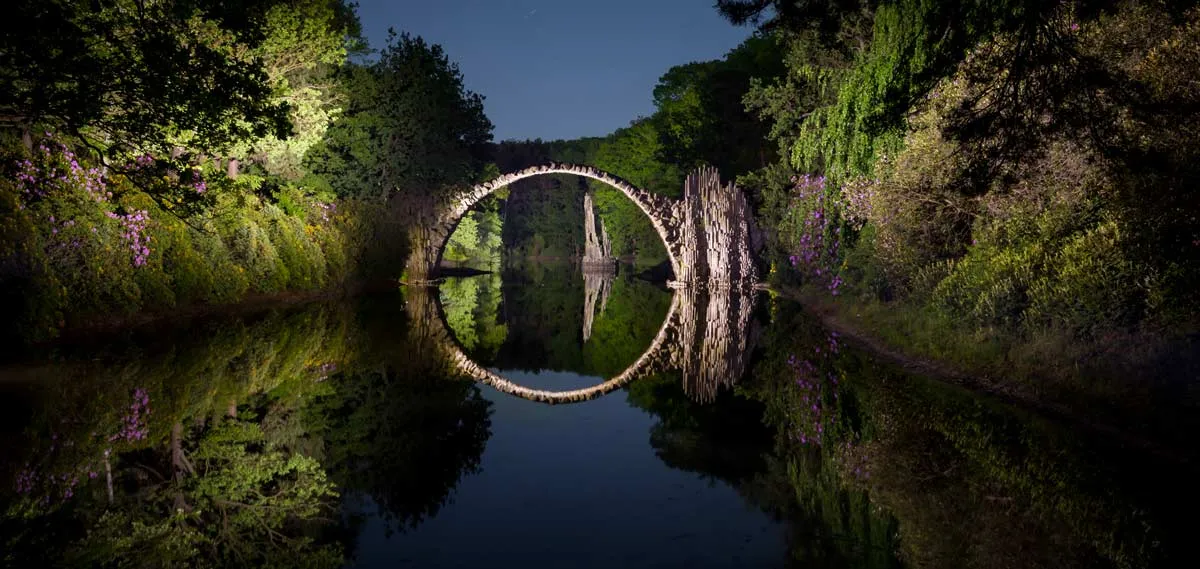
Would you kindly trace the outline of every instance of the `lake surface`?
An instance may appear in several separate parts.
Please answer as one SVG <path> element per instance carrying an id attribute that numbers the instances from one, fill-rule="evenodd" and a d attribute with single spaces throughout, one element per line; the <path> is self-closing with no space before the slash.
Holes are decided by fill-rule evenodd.
<path id="1" fill-rule="evenodd" d="M 622 274 L 610 279 L 564 267 L 539 266 L 519 273 L 451 279 L 437 289 L 414 289 L 245 316 L 216 317 L 134 330 L 25 355 L 0 367 L 0 507 L 0 562 L 3 566 L 602 567 L 1199 567 L 1194 539 L 1197 471 L 1185 461 L 1085 428 L 1054 421 L 938 381 L 909 375 L 849 345 L 792 302 L 766 294 L 674 292 Z"/>

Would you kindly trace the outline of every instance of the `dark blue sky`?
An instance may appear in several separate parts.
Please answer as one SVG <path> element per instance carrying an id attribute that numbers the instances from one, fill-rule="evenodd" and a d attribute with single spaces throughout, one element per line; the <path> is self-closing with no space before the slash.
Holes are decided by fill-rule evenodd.
<path id="1" fill-rule="evenodd" d="M 749 35 L 752 28 L 733 26 L 720 17 L 709 0 L 359 0 L 363 30 L 374 49 L 383 46 L 389 26 L 441 45 L 463 73 L 467 88 L 485 96 L 486 113 L 495 125 L 495 140 L 534 138 L 549 140 L 605 135 L 653 111 L 652 90 L 659 76 L 673 65 L 720 58 Z"/>

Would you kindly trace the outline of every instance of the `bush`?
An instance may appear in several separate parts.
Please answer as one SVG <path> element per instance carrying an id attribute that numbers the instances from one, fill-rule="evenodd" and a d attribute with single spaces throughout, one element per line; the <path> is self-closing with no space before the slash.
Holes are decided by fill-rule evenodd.
<path id="1" fill-rule="evenodd" d="M 851 211 L 873 227 L 872 239 L 866 241 L 892 288 L 904 291 L 910 290 L 914 276 L 926 266 L 961 256 L 970 240 L 970 229 L 977 213 L 975 202 L 963 195 L 961 186 L 965 165 L 958 146 L 943 136 L 940 126 L 943 116 L 962 95 L 961 81 L 946 81 L 932 93 L 923 107 L 910 118 L 911 131 L 905 139 L 904 149 L 894 157 L 883 156 L 876 163 L 877 178 L 873 180 L 852 180 L 843 190 L 844 198 Z"/>
<path id="2" fill-rule="evenodd" d="M 319 289 L 368 275 L 370 263 L 386 268 L 402 266 L 404 245 L 394 224 L 387 223 L 386 208 L 370 203 L 348 203 L 341 209 L 300 187 L 286 186 L 273 193 L 276 204 L 256 195 L 264 181 L 251 175 L 232 180 L 215 173 L 206 181 L 201 172 L 189 175 L 180 191 L 198 193 L 200 208 L 183 219 L 167 211 L 125 176 L 90 167 L 65 145 L 47 137 L 30 154 L 17 144 L 7 148 L 13 174 L 0 179 L 0 292 L 16 310 L 5 331 L 14 339 L 37 341 L 54 337 L 63 327 L 86 326 L 100 319 L 143 311 L 159 311 L 194 303 L 226 303 L 240 301 L 250 289 L 262 293 Z"/>
<path id="3" fill-rule="evenodd" d="M 1030 306 L 1027 317 L 1031 324 L 1055 327 L 1089 334 L 1094 329 L 1104 329 L 1132 324 L 1144 315 L 1146 307 L 1146 291 L 1139 286 L 1138 277 L 1149 277 L 1140 273 L 1124 249 L 1122 228 L 1116 222 L 1108 221 L 1068 239 L 1049 261 L 1044 273 L 1029 285 Z"/>
<path id="4" fill-rule="evenodd" d="M 975 140 L 968 146 L 942 134 L 965 100 L 986 107 L 989 77 L 1004 75 L 995 55 L 1007 49 L 1004 37 L 979 48 L 989 56 L 968 58 L 956 75 L 941 82 L 911 115 L 903 151 L 875 162 L 876 180 L 856 179 L 842 187 L 842 200 L 851 228 L 861 228 L 855 247 L 846 258 L 846 273 L 855 285 L 872 293 L 903 292 L 911 301 L 930 306 L 979 327 L 1003 327 L 1021 333 L 1051 329 L 1088 339 L 1150 320 L 1194 320 L 1195 288 L 1200 250 L 1195 240 L 1200 132 L 1200 91 L 1180 73 L 1200 59 L 1200 9 L 1175 22 L 1157 7 L 1131 5 L 1086 26 L 1078 33 L 1079 51 L 1104 65 L 1130 91 L 1146 94 L 1141 102 L 1119 97 L 1071 95 L 1054 111 L 1067 117 L 1043 116 L 1044 125 L 1067 125 L 1070 113 L 1115 117 L 1107 129 L 1084 131 L 1061 128 L 1028 143 L 1020 161 L 992 163 L 993 177 L 981 189 L 970 168 L 996 140 Z"/>

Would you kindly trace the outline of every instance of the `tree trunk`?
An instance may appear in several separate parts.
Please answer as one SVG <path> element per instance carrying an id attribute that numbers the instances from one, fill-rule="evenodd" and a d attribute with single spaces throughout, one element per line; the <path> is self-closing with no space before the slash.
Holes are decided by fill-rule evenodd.
<path id="1" fill-rule="evenodd" d="M 235 158 L 230 158 L 227 164 L 227 169 L 226 173 L 229 178 L 233 179 L 237 177 L 239 173 L 239 161 Z"/>
<path id="2" fill-rule="evenodd" d="M 171 461 L 173 468 L 175 480 L 180 480 L 184 474 L 194 474 L 194 469 L 187 459 L 182 447 L 182 436 L 183 426 L 181 422 L 176 422 L 172 428 L 170 442 L 170 449 Z"/>

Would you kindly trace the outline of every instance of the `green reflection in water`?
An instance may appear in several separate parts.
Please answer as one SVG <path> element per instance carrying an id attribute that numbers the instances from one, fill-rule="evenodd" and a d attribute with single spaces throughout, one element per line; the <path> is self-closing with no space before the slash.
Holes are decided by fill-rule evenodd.
<path id="1" fill-rule="evenodd" d="M 13 427 L 0 432 L 0 476 L 14 483 L 1 486 L 0 559 L 5 566 L 43 566 L 48 554 L 59 564 L 81 566 L 340 566 L 356 549 L 357 525 L 367 513 L 346 506 L 355 497 L 367 497 L 394 530 L 409 531 L 440 512 L 465 475 L 476 473 L 491 431 L 491 405 L 474 383 L 460 379 L 434 346 L 425 319 L 394 294 L 343 304 L 315 305 L 258 316 L 199 323 L 98 349 L 62 350 L 37 362 L 0 371 L 0 412 Z M 911 377 L 843 344 L 792 303 L 775 301 L 747 377 L 706 405 L 687 395 L 675 371 L 638 379 L 626 388 L 627 402 L 657 417 L 646 441 L 664 464 L 734 488 L 747 504 L 788 523 L 788 567 L 1127 567 L 1186 566 L 1194 553 L 1185 521 L 1196 504 L 1189 471 L 943 383 Z M 618 276 L 606 308 L 595 320 L 590 341 L 582 343 L 583 280 L 565 271 L 548 270 L 503 282 L 496 275 L 458 281 L 442 289 L 443 311 L 458 340 L 487 365 L 523 369 L 564 369 L 606 378 L 639 357 L 665 316 L 670 294 L 640 281 Z"/>
<path id="2" fill-rule="evenodd" d="M 523 371 L 558 370 L 605 378 L 617 375 L 635 361 L 651 342 L 665 318 L 671 302 L 671 294 L 647 282 L 624 275 L 614 277 L 608 302 L 595 318 L 589 340 L 583 341 L 584 280 L 573 265 L 542 265 L 531 271 L 506 273 L 503 278 L 493 275 L 448 279 L 439 291 L 445 319 L 457 341 L 471 358 L 484 366 Z"/>
<path id="3" fill-rule="evenodd" d="M 754 370 L 759 380 L 745 385 L 742 391 L 766 403 L 765 419 L 779 430 L 776 453 L 796 492 L 796 503 L 860 552 L 895 551 L 906 565 L 917 567 L 1127 567 L 1174 566 L 1195 553 L 1177 522 L 1196 502 L 1185 471 L 1165 466 L 1154 458 L 945 383 L 910 376 L 846 346 L 793 303 L 776 302 L 764 356 Z M 859 556 L 862 566 L 881 566 L 885 557 Z"/>
<path id="4" fill-rule="evenodd" d="M 502 298 L 501 275 L 493 273 L 473 277 L 448 279 L 437 289 L 446 322 L 465 352 L 474 359 L 484 361 L 493 359 L 507 337 L 509 329 L 500 316 Z"/>
<path id="5" fill-rule="evenodd" d="M 35 409 L 24 431 L 4 433 L 6 447 L 22 451 L 4 456 L 4 475 L 18 484 L 4 489 L 3 560 L 6 566 L 42 566 L 49 551 L 58 554 L 56 562 L 73 566 L 213 566 L 338 567 L 353 548 L 353 518 L 344 526 L 338 494 L 366 494 L 402 529 L 436 513 L 463 474 L 475 469 L 489 432 L 489 406 L 473 383 L 457 380 L 437 351 L 422 349 L 421 327 L 406 324 L 398 297 L 369 300 L 365 305 L 314 306 L 246 321 L 222 322 L 154 343 L 108 349 L 95 358 L 69 358 L 22 373 L 20 383 L 6 382 L 8 393 Z"/>
<path id="6" fill-rule="evenodd" d="M 336 491 L 318 460 L 305 452 L 306 438 L 294 436 L 297 411 L 318 394 L 329 389 L 328 372 L 349 357 L 347 310 L 326 307 L 289 314 L 277 314 L 251 322 L 228 322 L 190 330 L 205 341 L 165 341 L 142 348 L 117 348 L 90 358 L 72 358 L 44 366 L 32 373 L 34 381 L 12 388 L 35 411 L 24 433 L 5 433 L 7 448 L 21 450 L 5 457 L 4 469 L 18 480 L 14 495 L 6 496 L 4 561 L 11 566 L 43 566 L 48 554 L 57 554 L 61 563 L 74 566 L 143 565 L 339 566 L 342 560 L 341 545 L 322 536 L 320 521 L 336 517 Z"/>

